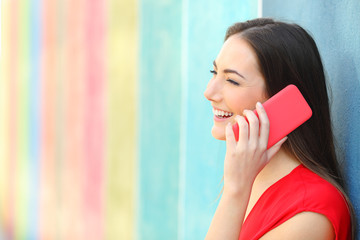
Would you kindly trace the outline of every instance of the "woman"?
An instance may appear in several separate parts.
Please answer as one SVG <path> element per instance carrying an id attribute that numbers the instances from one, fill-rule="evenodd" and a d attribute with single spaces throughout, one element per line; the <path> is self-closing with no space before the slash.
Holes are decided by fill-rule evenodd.
<path id="1" fill-rule="evenodd" d="M 213 77 L 210 81 L 204 94 L 214 108 L 214 123 L 211 134 L 217 139 L 226 141 L 226 153 L 224 167 L 224 184 L 222 196 L 206 237 L 206 239 L 293 239 L 334 239 L 345 240 L 353 238 L 354 224 L 352 207 L 344 191 L 344 184 L 335 155 L 326 83 L 321 59 L 315 43 L 311 36 L 300 26 L 263 18 L 235 24 L 228 29 L 223 46 L 214 62 Z M 269 131 L 269 122 L 265 111 L 261 104 L 289 84 L 296 85 L 312 108 L 313 114 L 309 120 L 269 149 L 266 149 Z M 239 142 L 235 140 L 232 125 L 237 122 L 239 126 Z M 252 111 L 256 107 L 259 118 Z"/>

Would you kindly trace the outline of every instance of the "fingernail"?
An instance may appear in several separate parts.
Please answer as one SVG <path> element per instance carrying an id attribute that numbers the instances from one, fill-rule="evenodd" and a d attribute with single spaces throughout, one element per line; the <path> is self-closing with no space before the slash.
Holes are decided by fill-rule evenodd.
<path id="1" fill-rule="evenodd" d="M 262 104 L 259 102 L 257 102 L 257 106 L 260 108 L 263 108 Z"/>

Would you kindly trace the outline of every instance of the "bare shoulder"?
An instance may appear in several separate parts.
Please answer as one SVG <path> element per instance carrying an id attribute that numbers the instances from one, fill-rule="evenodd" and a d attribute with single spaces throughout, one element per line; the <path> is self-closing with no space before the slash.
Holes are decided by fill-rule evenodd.
<path id="1" fill-rule="evenodd" d="M 275 240 L 290 239 L 295 240 L 306 239 L 310 240 L 314 239 L 319 240 L 331 240 L 335 239 L 335 233 L 332 225 L 328 218 L 321 214 L 313 212 L 301 212 L 267 233 L 260 240 Z"/>

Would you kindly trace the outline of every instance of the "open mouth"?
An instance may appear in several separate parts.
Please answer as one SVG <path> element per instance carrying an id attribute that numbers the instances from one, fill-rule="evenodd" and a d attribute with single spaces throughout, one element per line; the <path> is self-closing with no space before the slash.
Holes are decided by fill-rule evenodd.
<path id="1" fill-rule="evenodd" d="M 221 119 L 229 118 L 233 116 L 233 113 L 220 110 L 214 109 L 213 107 L 213 112 L 215 116 Z"/>

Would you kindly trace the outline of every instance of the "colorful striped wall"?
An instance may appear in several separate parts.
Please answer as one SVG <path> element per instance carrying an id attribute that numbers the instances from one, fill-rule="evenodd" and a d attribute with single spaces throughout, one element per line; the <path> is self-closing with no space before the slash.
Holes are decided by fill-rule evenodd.
<path id="1" fill-rule="evenodd" d="M 135 99 L 137 52 L 137 3 L 133 1 L 108 1 L 96 0 L 90 1 L 78 0 L 74 1 L 54 0 L 2 0 L 1 5 L 1 20 L 0 143 L 0 231 L 6 239 L 133 239 L 135 208 L 134 192 L 136 188 L 135 167 L 135 137 L 136 103 Z"/>
<path id="2" fill-rule="evenodd" d="M 127 240 L 204 239 L 218 202 L 221 185 L 225 144 L 211 137 L 212 115 L 211 106 L 203 96 L 214 60 L 221 46 L 226 28 L 234 22 L 264 15 L 298 22 L 311 31 L 319 45 L 332 86 L 335 133 L 339 143 L 338 149 L 344 163 L 350 190 L 350 194 L 359 215 L 359 126 L 358 121 L 360 48 L 358 31 L 352 30 L 353 22 L 359 22 L 359 5 L 357 0 L 336 1 L 335 5 L 307 0 L 296 0 L 296 5 L 275 0 L 212 1 L 206 0 L 91 0 L 1 0 L 0 94 L 0 239 L 122 239 Z"/>

